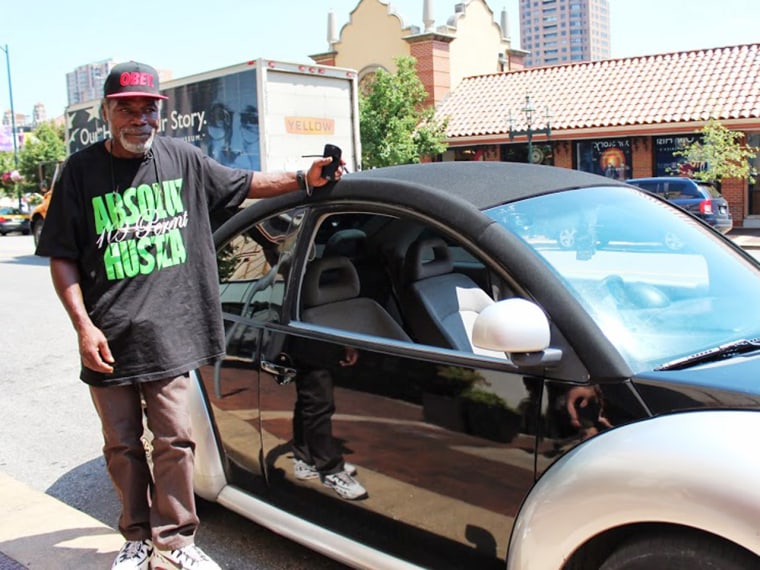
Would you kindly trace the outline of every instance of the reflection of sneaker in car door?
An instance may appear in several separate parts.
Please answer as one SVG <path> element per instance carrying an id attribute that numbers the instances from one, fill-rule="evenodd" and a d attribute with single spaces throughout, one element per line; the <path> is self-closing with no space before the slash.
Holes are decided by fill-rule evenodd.
<path id="1" fill-rule="evenodd" d="M 323 485 L 333 489 L 340 497 L 350 500 L 354 500 L 367 497 L 367 491 L 355 478 L 350 475 L 347 471 L 343 470 L 333 474 L 329 474 L 321 477 Z"/>
<path id="2" fill-rule="evenodd" d="M 319 473 L 314 465 L 308 463 L 302 460 L 294 458 L 293 461 L 293 471 L 296 478 L 300 480 L 309 480 L 319 477 Z M 354 476 L 357 472 L 356 466 L 348 462 L 344 462 L 344 470 L 350 475 Z"/>

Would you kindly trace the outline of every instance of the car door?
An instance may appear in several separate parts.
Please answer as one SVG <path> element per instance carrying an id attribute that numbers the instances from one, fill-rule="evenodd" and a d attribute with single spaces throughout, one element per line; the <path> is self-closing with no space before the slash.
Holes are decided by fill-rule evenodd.
<path id="1" fill-rule="evenodd" d="M 544 379 L 519 369 L 502 355 L 416 342 L 410 328 L 408 305 L 402 301 L 408 287 L 405 253 L 418 238 L 438 233 L 449 247 L 468 252 L 469 274 L 482 277 L 478 287 L 494 300 L 514 293 L 476 253 L 474 245 L 410 216 L 392 212 L 315 210 L 304 216 L 280 256 L 289 260 L 282 306 L 273 309 L 261 337 L 262 354 L 260 396 L 263 455 L 272 503 L 324 527 L 419 565 L 438 568 L 503 567 L 510 530 L 520 504 L 539 473 L 553 460 L 552 442 L 539 439 L 544 424 L 559 434 L 563 430 L 549 406 L 558 405 L 557 389 L 551 397 L 544 396 Z M 313 454 L 332 453 L 356 466 L 355 478 L 366 490 L 366 496 L 348 501 L 323 484 L 321 476 L 301 480 L 294 470 L 294 449 L 311 429 L 319 431 Z M 310 292 L 309 268 L 332 257 L 347 259 L 356 272 L 357 283 L 346 285 L 337 277 L 325 279 L 326 288 Z M 388 334 L 389 326 L 372 329 L 380 319 L 350 301 L 371 298 L 409 337 Z M 324 320 L 307 319 L 307 301 L 321 303 Z M 317 371 L 322 382 L 317 389 L 304 380 Z M 302 411 L 310 405 L 312 417 L 305 428 Z"/>
<path id="2" fill-rule="evenodd" d="M 288 239 L 290 231 L 297 231 L 298 224 L 293 222 L 302 214 L 297 210 L 287 210 L 263 218 L 234 232 L 217 251 L 217 260 L 222 310 L 226 340 L 226 357 L 218 363 L 201 367 L 199 371 L 216 429 L 224 454 L 228 483 L 258 494 L 265 489 L 265 472 L 261 463 L 262 441 L 260 426 L 259 380 L 260 355 L 264 326 L 277 317 L 282 301 L 284 286 L 280 255 L 281 244 Z"/>

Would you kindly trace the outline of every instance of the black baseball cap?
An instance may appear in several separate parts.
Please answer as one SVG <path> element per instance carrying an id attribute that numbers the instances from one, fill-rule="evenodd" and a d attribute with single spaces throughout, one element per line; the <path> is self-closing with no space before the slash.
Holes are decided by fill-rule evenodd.
<path id="1" fill-rule="evenodd" d="M 104 84 L 104 97 L 109 98 L 140 97 L 146 97 L 160 99 L 167 99 L 167 97 L 160 94 L 158 72 L 151 66 L 133 61 L 118 64 L 112 68 Z"/>

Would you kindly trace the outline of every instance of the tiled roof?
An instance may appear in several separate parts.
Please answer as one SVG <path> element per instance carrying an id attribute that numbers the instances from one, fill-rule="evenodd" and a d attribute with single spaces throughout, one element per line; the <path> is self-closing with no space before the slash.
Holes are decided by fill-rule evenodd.
<path id="1" fill-rule="evenodd" d="M 528 93 L 535 108 L 533 129 L 544 128 L 547 108 L 551 116 L 552 136 L 579 135 L 585 131 L 608 128 L 614 131 L 644 132 L 653 128 L 706 121 L 713 116 L 723 121 L 752 124 L 760 130 L 760 44 L 743 45 L 528 69 L 465 78 L 437 108 L 437 117 L 449 117 L 447 133 L 450 138 L 502 136 L 508 133 L 510 113 L 514 130 L 526 129 L 522 110 Z"/>

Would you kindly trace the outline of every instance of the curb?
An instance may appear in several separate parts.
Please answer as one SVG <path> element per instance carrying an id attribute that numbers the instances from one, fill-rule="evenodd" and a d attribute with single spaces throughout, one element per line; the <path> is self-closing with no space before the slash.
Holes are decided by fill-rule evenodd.
<path id="1" fill-rule="evenodd" d="M 79 570 L 100 570 L 110 567 L 116 554 L 123 544 L 123 538 L 117 531 L 86 514 L 48 495 L 0 473 L 0 570 L 68 570 L 72 568 Z"/>

